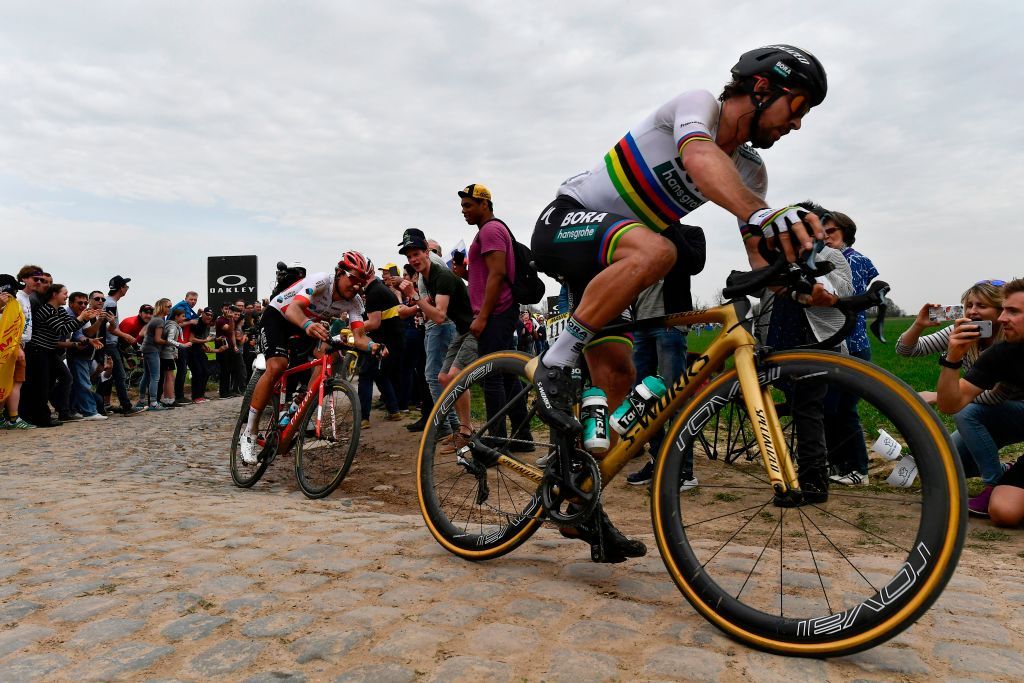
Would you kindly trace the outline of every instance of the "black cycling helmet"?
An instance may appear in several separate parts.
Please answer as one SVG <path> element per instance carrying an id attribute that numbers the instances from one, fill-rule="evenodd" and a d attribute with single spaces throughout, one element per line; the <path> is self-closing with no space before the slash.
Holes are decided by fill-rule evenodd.
<path id="1" fill-rule="evenodd" d="M 807 90 L 813 106 L 817 106 L 825 99 L 827 92 L 827 78 L 825 70 L 817 58 L 805 50 L 790 45 L 778 44 L 754 49 L 742 54 L 730 73 L 738 80 L 759 75 L 766 77 L 773 84 L 790 87 L 800 87 Z"/>

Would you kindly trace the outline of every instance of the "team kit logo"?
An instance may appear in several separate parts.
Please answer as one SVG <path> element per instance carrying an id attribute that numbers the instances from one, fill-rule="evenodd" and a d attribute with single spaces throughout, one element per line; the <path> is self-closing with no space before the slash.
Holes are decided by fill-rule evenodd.
<path id="1" fill-rule="evenodd" d="M 597 233 L 598 224 L 607 216 L 607 212 L 583 211 L 574 211 L 566 214 L 562 220 L 561 227 L 555 234 L 554 243 L 593 241 Z"/>

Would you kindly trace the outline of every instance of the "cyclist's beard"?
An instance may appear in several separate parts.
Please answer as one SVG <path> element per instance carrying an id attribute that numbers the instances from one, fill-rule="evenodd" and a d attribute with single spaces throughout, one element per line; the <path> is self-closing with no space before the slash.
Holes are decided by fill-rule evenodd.
<path id="1" fill-rule="evenodd" d="M 760 112 L 757 112 L 751 126 L 751 144 L 754 148 L 763 149 L 767 149 L 774 145 L 775 140 L 771 136 L 770 131 L 763 130 L 760 126 Z"/>

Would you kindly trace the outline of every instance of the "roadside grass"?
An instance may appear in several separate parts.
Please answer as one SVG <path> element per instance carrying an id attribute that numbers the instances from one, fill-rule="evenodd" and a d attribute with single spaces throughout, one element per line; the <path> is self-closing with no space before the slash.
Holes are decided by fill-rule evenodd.
<path id="1" fill-rule="evenodd" d="M 934 390 L 938 379 L 939 367 L 935 357 L 905 357 L 897 355 L 895 347 L 897 338 L 912 324 L 913 317 L 887 318 L 884 327 L 884 333 L 887 343 L 883 343 L 869 333 L 872 353 L 872 363 L 892 373 L 916 391 Z M 894 436 L 891 424 L 872 408 L 862 403 L 859 408 L 861 420 L 867 434 L 877 436 L 881 428 Z M 692 333 L 688 336 L 688 350 L 694 352 L 703 352 L 714 340 L 715 334 L 705 331 L 699 335 Z M 952 417 L 937 413 L 949 432 L 956 428 Z"/>

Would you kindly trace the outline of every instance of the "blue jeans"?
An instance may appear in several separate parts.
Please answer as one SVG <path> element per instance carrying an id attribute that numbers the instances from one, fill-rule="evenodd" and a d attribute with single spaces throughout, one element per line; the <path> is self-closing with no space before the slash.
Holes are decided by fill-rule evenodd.
<path id="1" fill-rule="evenodd" d="M 825 428 L 829 462 L 840 476 L 855 471 L 863 475 L 868 475 L 868 454 L 862 426 L 859 417 L 857 406 L 859 399 L 858 395 L 830 388 L 825 401 Z M 871 360 L 870 347 L 860 351 L 851 351 L 850 355 L 867 361 Z"/>
<path id="2" fill-rule="evenodd" d="M 450 321 L 440 325 L 435 325 L 426 330 L 425 337 L 425 377 L 432 399 L 436 402 L 442 390 L 438 377 L 448 348 L 456 332 L 454 323 Z M 457 429 L 459 422 L 453 410 L 449 424 L 453 429 Z"/>
<path id="3" fill-rule="evenodd" d="M 659 374 L 668 385 L 672 383 L 684 372 L 686 365 L 687 341 L 686 334 L 675 328 L 643 330 L 634 332 L 633 360 L 636 370 L 637 383 L 647 376 Z M 685 479 L 693 479 L 693 453 L 691 445 L 685 455 L 682 474 Z M 666 433 L 664 428 L 650 440 L 651 453 L 655 454 L 659 452 Z M 609 412 L 613 411 L 617 406 L 609 406 Z"/>
<path id="4" fill-rule="evenodd" d="M 967 476 L 981 476 L 986 485 L 995 485 L 1004 472 L 998 453 L 1000 448 L 1011 444 L 1024 442 L 1024 401 L 1007 401 L 997 405 L 969 404 L 954 416 L 957 429 L 952 436 Z"/>
<path id="5" fill-rule="evenodd" d="M 112 358 L 113 364 L 113 383 L 119 400 L 123 409 L 130 409 L 132 405 L 128 394 L 126 380 L 127 382 L 126 374 L 121 355 L 118 349 L 118 344 L 116 343 L 107 343 L 105 346 L 106 354 Z"/>
<path id="6" fill-rule="evenodd" d="M 160 364 L 160 351 L 151 352 L 147 351 L 143 353 L 144 361 L 144 374 L 140 386 L 140 402 L 144 402 L 147 394 L 151 403 L 158 402 L 161 397 L 159 392 L 161 375 Z"/>
<path id="7" fill-rule="evenodd" d="M 97 413 L 96 395 L 92 392 L 91 371 L 91 359 L 87 358 L 71 357 L 70 362 L 73 381 L 71 396 L 71 410 L 87 417 Z"/>

